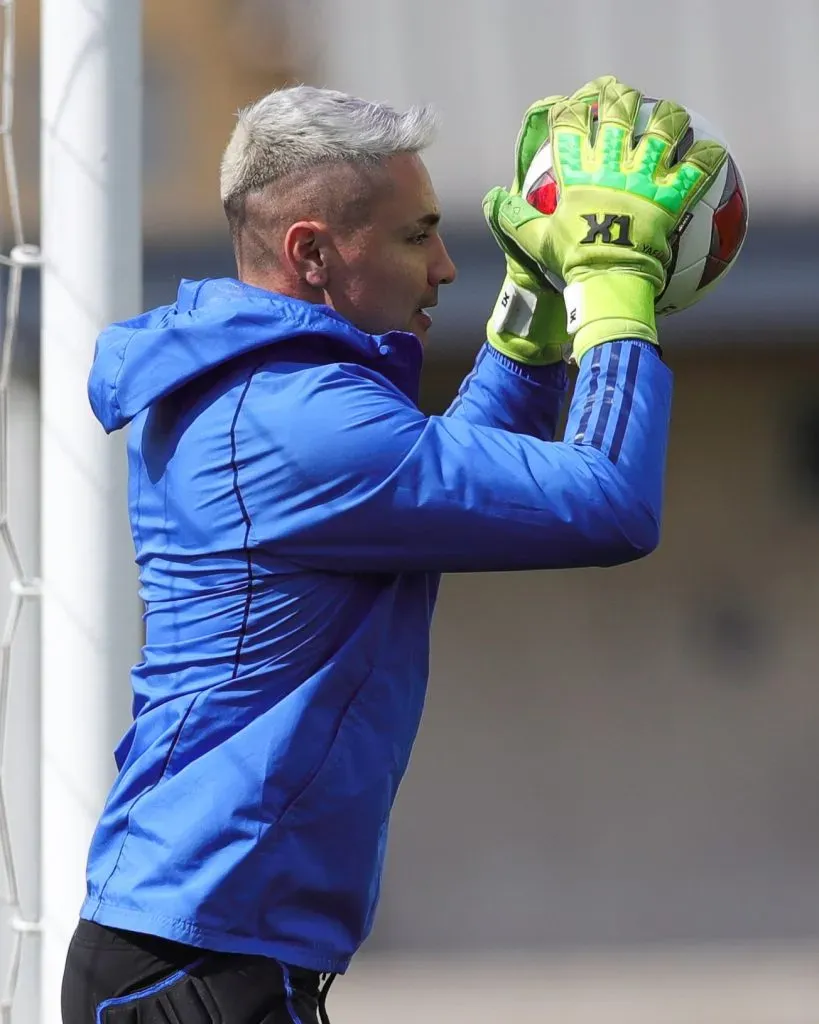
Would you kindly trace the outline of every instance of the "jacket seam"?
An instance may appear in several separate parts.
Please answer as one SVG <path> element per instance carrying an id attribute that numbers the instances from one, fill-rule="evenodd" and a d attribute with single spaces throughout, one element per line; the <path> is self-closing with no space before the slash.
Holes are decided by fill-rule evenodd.
<path id="1" fill-rule="evenodd" d="M 164 778 L 168 769 L 170 761 L 188 717 L 196 702 L 196 696 L 189 704 L 176 729 L 162 765 L 161 771 L 155 782 L 132 802 L 128 810 L 126 828 L 115 862 L 108 876 L 99 891 L 98 901 L 102 903 L 105 892 L 109 883 L 116 873 L 128 838 L 131 833 L 131 822 L 133 811 L 141 800 L 154 790 Z"/>
<path id="2" fill-rule="evenodd" d="M 280 828 L 288 816 L 296 812 L 297 805 L 306 797 L 308 792 L 326 767 L 336 750 L 339 736 L 352 707 L 360 697 L 362 690 L 373 676 L 377 666 L 372 664 L 351 695 L 337 719 L 328 745 L 323 755 L 297 792 L 293 793 L 280 809 L 279 813 L 268 822 L 260 824 L 257 835 L 260 836 L 263 831 Z"/>
<path id="3" fill-rule="evenodd" d="M 237 447 L 236 427 L 246 397 L 254 377 L 261 366 L 256 366 L 250 373 L 239 398 L 230 429 L 231 457 L 231 466 L 233 477 L 233 489 L 245 528 L 242 548 L 245 554 L 246 568 L 246 594 L 242 621 L 234 655 L 233 669 L 231 679 L 237 679 L 241 662 L 241 657 L 252 605 L 254 579 L 250 540 L 252 521 L 243 496 L 239 480 L 239 467 L 237 455 Z"/>

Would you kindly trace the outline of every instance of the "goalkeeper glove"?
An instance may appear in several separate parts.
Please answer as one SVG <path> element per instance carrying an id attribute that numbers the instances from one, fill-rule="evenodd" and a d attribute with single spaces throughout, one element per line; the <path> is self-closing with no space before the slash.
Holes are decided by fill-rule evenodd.
<path id="1" fill-rule="evenodd" d="M 526 269 L 518 260 L 506 252 L 506 277 L 487 325 L 487 339 L 496 349 L 518 362 L 534 365 L 543 365 L 560 361 L 570 341 L 566 332 L 564 309 L 561 296 L 551 283 Z M 550 109 L 563 96 L 552 96 L 535 102 L 527 109 L 516 141 L 514 181 L 509 196 L 520 196 L 526 175 L 533 159 L 548 138 Z"/>
<path id="2" fill-rule="evenodd" d="M 640 338 L 657 344 L 654 303 L 663 286 L 670 257 L 670 239 L 688 211 L 713 182 L 727 156 L 724 147 L 710 140 L 693 143 L 682 161 L 672 167 L 670 157 L 689 124 L 688 112 L 672 101 L 661 100 L 655 106 L 643 136 L 635 146 L 634 128 L 642 97 L 639 92 L 610 77 L 597 81 L 600 87 L 597 137 L 592 132 L 592 112 L 587 98 L 578 94 L 552 105 L 548 116 L 558 201 L 554 214 L 542 215 L 521 198 L 496 187 L 484 199 L 484 215 L 503 250 L 542 281 L 548 269 L 566 282 L 564 294 L 568 333 L 574 336 L 572 355 L 577 362 L 594 345 L 621 338 Z"/>

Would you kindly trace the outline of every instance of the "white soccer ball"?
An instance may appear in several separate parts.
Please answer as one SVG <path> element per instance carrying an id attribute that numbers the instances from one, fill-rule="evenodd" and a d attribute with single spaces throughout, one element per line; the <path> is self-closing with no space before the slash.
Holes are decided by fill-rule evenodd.
<path id="1" fill-rule="evenodd" d="M 656 298 L 657 315 L 669 314 L 693 305 L 716 286 L 736 260 L 746 236 L 748 219 L 748 197 L 741 173 L 730 152 L 714 183 L 685 216 L 672 241 L 671 256 L 664 291 Z M 543 214 L 553 213 L 560 198 L 552 171 L 551 143 L 546 142 L 536 154 L 524 180 L 522 192 L 528 202 Z M 680 159 L 696 140 L 715 140 L 726 146 L 723 136 L 700 115 L 689 110 L 690 125 L 672 157 L 672 164 Z M 642 102 L 636 125 L 635 140 L 644 132 L 657 100 L 646 98 Z M 565 282 L 549 272 L 549 280 L 561 292 Z M 596 121 L 597 104 L 592 104 L 593 117 Z"/>

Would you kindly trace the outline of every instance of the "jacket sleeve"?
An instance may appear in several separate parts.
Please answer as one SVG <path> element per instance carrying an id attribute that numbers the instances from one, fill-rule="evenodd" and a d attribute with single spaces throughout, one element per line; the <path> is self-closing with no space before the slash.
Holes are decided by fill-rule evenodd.
<path id="1" fill-rule="evenodd" d="M 445 415 L 466 420 L 472 424 L 498 428 L 532 436 L 548 441 L 553 441 L 568 389 L 568 375 L 564 362 L 538 367 L 526 366 L 508 358 L 487 343 L 479 353 L 473 369 L 465 379 L 455 400 Z"/>
<path id="2" fill-rule="evenodd" d="M 581 363 L 564 441 L 554 442 L 472 422 L 463 416 L 426 417 L 404 396 L 353 365 L 339 366 L 314 394 L 305 397 L 298 417 L 282 435 L 279 420 L 278 449 L 287 453 L 286 485 L 265 496 L 263 476 L 246 475 L 243 486 L 250 515 L 250 542 L 311 568 L 340 572 L 473 571 L 605 566 L 625 562 L 648 554 L 658 544 L 671 395 L 671 374 L 650 345 L 624 340 L 596 347 Z"/>

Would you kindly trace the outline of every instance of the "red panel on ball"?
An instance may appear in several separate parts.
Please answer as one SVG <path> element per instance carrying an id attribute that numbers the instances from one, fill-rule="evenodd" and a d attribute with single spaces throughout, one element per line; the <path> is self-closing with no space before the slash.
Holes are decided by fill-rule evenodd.
<path id="1" fill-rule="evenodd" d="M 526 198 L 528 203 L 543 214 L 551 214 L 555 212 L 558 199 L 558 192 L 555 180 L 551 172 L 546 172 L 527 194 Z"/>
<path id="2" fill-rule="evenodd" d="M 723 260 L 730 261 L 736 255 L 745 236 L 747 224 L 747 210 L 743 195 L 738 186 L 726 203 L 717 210 L 714 216 L 714 223 L 719 241 L 717 251 L 711 253 Z"/>
<path id="3" fill-rule="evenodd" d="M 712 283 L 727 270 L 738 253 L 747 232 L 748 214 L 747 200 L 743 183 L 735 162 L 729 156 L 725 187 L 713 217 L 711 245 L 702 276 L 697 288 L 702 288 Z"/>

